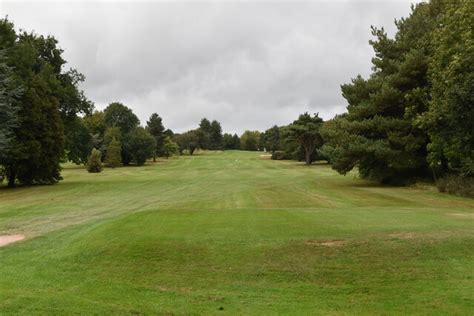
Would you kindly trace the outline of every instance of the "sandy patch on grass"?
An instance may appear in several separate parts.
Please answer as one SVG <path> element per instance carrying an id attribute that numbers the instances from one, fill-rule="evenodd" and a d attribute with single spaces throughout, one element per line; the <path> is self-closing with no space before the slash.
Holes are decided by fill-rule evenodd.
<path id="1" fill-rule="evenodd" d="M 460 217 L 458 218 L 474 219 L 474 213 L 450 213 L 447 215 L 451 216 Z"/>
<path id="2" fill-rule="evenodd" d="M 348 243 L 347 241 L 343 240 L 307 240 L 305 243 L 308 245 L 317 246 L 322 245 L 320 246 L 333 247 L 337 247 L 342 246 Z"/>
<path id="3" fill-rule="evenodd" d="M 260 159 L 271 159 L 272 155 L 270 154 L 262 154 L 261 156 L 260 154 Z"/>
<path id="4" fill-rule="evenodd" d="M 5 246 L 11 243 L 22 240 L 26 237 L 22 235 L 5 235 L 1 236 L 0 234 L 0 247 Z"/>

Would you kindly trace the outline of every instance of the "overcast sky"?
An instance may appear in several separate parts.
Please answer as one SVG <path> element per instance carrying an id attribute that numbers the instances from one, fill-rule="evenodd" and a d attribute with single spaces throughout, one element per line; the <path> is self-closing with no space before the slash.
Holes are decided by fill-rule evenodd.
<path id="1" fill-rule="evenodd" d="M 345 111 L 346 104 L 340 93 L 340 85 L 358 74 L 366 76 L 370 73 L 372 50 L 367 41 L 371 38 L 370 25 L 384 26 L 391 35 L 394 31 L 393 19 L 409 15 L 411 1 L 361 0 L 297 2 L 94 2 L 24 2 L 0 0 L 0 12 L 2 16 L 8 15 L 18 28 L 53 35 L 59 40 L 69 67 L 76 68 L 87 77 L 82 87 L 98 109 L 103 109 L 109 102 L 118 101 L 132 108 L 144 124 L 151 113 L 155 112 L 162 116 L 165 126 L 177 132 L 195 128 L 202 117 L 220 120 L 224 131 L 240 133 L 246 129 L 264 130 L 275 124 L 281 125 L 290 123 L 302 112 L 318 112 L 325 120 Z"/>

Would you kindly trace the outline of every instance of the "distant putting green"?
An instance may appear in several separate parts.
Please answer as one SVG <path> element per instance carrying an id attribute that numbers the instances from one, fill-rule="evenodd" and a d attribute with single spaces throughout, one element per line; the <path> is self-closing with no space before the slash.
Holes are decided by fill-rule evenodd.
<path id="1" fill-rule="evenodd" d="M 100 174 L 89 174 L 83 168 L 73 167 L 63 169 L 64 180 L 56 185 L 0 190 L 0 235 L 25 235 L 25 239 L 0 248 L 0 314 L 247 314 L 471 314 L 474 309 L 474 200 L 441 194 L 431 187 L 414 187 L 398 188 L 377 186 L 349 175 L 345 177 L 337 174 L 327 165 L 305 166 L 301 163 L 263 159 L 259 153 L 233 151 L 182 157 L 139 167 L 106 169 Z"/>

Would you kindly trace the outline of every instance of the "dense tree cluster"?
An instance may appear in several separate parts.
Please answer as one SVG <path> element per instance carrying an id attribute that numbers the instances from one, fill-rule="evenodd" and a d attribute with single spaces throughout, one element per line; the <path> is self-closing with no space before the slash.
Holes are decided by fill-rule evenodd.
<path id="1" fill-rule="evenodd" d="M 371 75 L 365 79 L 359 75 L 341 87 L 343 97 L 348 101 L 347 111 L 325 122 L 316 114 L 303 113 L 288 126 L 274 126 L 263 132 L 246 130 L 242 135 L 223 133 L 221 125 L 217 120 L 202 119 L 197 128 L 176 135 L 164 126 L 162 118 L 156 113 L 152 113 L 144 128 L 131 109 L 119 102 L 110 103 L 103 111 L 94 111 L 94 106 L 78 87 L 85 77 L 74 69 L 64 70 L 66 62 L 55 38 L 17 30 L 7 18 L 0 20 L 0 179 L 7 178 L 9 186 L 20 184 L 51 184 L 60 180 L 60 162 L 68 160 L 78 164 L 87 164 L 89 172 L 101 172 L 103 163 L 112 168 L 132 163 L 143 165 L 148 158 L 169 157 L 177 153 L 193 155 L 196 150 L 263 150 L 271 152 L 273 159 L 294 159 L 310 164 L 316 160 L 325 159 L 342 175 L 356 168 L 362 177 L 384 183 L 403 184 L 421 178 L 433 177 L 442 191 L 459 192 L 469 195 L 474 193 L 474 0 L 434 0 L 414 5 L 409 17 L 396 21 L 397 34 L 391 39 L 382 28 L 372 27 L 373 40 L 369 42 L 375 53 Z"/>
<path id="2" fill-rule="evenodd" d="M 186 150 L 191 156 L 197 149 L 208 150 L 217 150 L 238 149 L 239 147 L 240 141 L 237 135 L 223 134 L 221 124 L 216 120 L 210 121 L 206 118 L 202 118 L 198 128 L 174 135 L 174 140 L 178 145 L 178 152 L 182 155 Z M 229 142 L 229 135 L 231 139 Z"/>
<path id="3" fill-rule="evenodd" d="M 272 159 L 278 160 L 285 159 L 291 159 L 305 162 L 308 165 L 312 164 L 314 161 L 326 159 L 322 154 L 320 150 L 323 144 L 323 139 L 321 134 L 321 130 L 323 125 L 323 121 L 318 114 L 311 115 L 308 113 L 303 113 L 292 123 L 288 125 L 279 127 L 275 125 L 264 132 L 260 134 L 260 148 L 268 151 L 272 153 Z"/>
<path id="4" fill-rule="evenodd" d="M 96 111 L 89 115 L 87 115 L 83 118 L 84 124 L 88 130 L 92 134 L 93 146 L 100 149 L 103 154 L 103 159 L 109 167 L 116 167 L 120 164 L 127 165 L 131 163 L 138 165 L 143 165 L 147 159 L 153 157 L 155 162 L 157 157 L 169 157 L 170 153 L 165 148 L 165 139 L 173 133 L 169 130 L 165 130 L 160 116 L 154 112 L 147 122 L 146 129 L 139 125 L 140 121 L 130 108 L 118 102 L 113 102 L 102 111 Z M 117 148 L 119 148 L 120 157 L 117 156 Z M 108 153 L 111 148 L 114 153 Z"/>
<path id="5" fill-rule="evenodd" d="M 179 134 L 175 134 L 174 137 L 175 142 L 178 144 L 178 151 L 181 156 L 183 154 L 186 149 L 190 155 L 194 155 L 193 154 L 197 148 L 198 150 L 200 143 L 200 134 L 199 130 L 192 130 Z"/>
<path id="6" fill-rule="evenodd" d="M 433 54 L 429 64 L 430 72 L 429 78 L 432 86 L 430 90 L 431 100 L 427 111 L 421 117 L 421 124 L 427 129 L 430 139 L 428 147 L 429 151 L 428 161 L 432 165 L 445 171 L 451 171 L 465 177 L 474 177 L 474 2 L 466 0 L 448 4 L 440 20 L 440 26 L 432 35 Z"/>
<path id="7" fill-rule="evenodd" d="M 200 123 L 198 130 L 199 144 L 199 148 L 206 150 L 222 150 L 222 142 L 223 138 L 221 125 L 218 121 L 214 120 L 211 123 L 207 118 L 203 118 Z"/>
<path id="8" fill-rule="evenodd" d="M 104 111 L 93 111 L 94 105 L 85 96 L 79 85 L 86 78 L 75 69 L 63 70 L 66 62 L 55 38 L 51 36 L 43 36 L 23 31 L 17 32 L 12 22 L 5 18 L 0 21 L 0 180 L 7 178 L 9 187 L 18 184 L 51 184 L 60 180 L 60 162 L 67 161 L 87 165 L 92 172 L 100 172 L 102 161 L 112 167 L 133 162 L 139 165 L 144 163 L 147 158 L 159 155 L 168 157 L 175 152 L 176 144 L 165 144 L 165 136 L 172 137 L 172 131 L 164 130 L 160 116 L 153 114 L 146 129 L 139 126 L 139 119 L 129 108 L 118 102 L 111 103 Z M 100 154 L 100 163 L 96 161 Z"/>
<path id="9" fill-rule="evenodd" d="M 262 134 L 258 131 L 253 131 L 247 130 L 241 135 L 240 140 L 240 146 L 242 150 L 252 151 L 256 151 L 260 149 L 259 144 L 260 146 L 260 134 Z"/>
<path id="10" fill-rule="evenodd" d="M 238 135 L 234 133 L 233 135 L 228 133 L 224 133 L 222 141 L 223 146 L 222 144 L 224 150 L 236 150 L 240 149 L 240 139 Z"/>
<path id="11" fill-rule="evenodd" d="M 17 181 L 26 184 L 51 184 L 60 180 L 60 162 L 65 154 L 74 160 L 79 159 L 76 155 L 78 151 L 74 147 L 72 136 L 77 115 L 90 111 L 92 105 L 78 88 L 78 84 L 84 77 L 74 70 L 65 71 L 62 69 L 65 61 L 62 57 L 62 50 L 58 48 L 56 40 L 52 37 L 46 37 L 23 31 L 17 32 L 12 22 L 5 18 L 0 21 L 0 49 L 2 53 L 1 100 L 2 111 L 0 115 L 7 120 L 4 126 L 2 121 L 2 150 L 0 154 L 0 161 L 3 176 L 7 177 L 9 186 L 14 186 Z M 22 87 L 20 92 L 10 88 L 13 81 L 17 87 Z"/>
<path id="12" fill-rule="evenodd" d="M 432 1 L 414 6 L 409 17 L 395 22 L 398 30 L 394 38 L 389 38 L 383 29 L 373 28 L 374 40 L 369 43 L 374 47 L 373 72 L 367 80 L 359 76 L 342 86 L 342 92 L 349 105 L 345 114 L 338 116 L 324 125 L 322 132 L 327 144 L 323 147 L 335 169 L 344 174 L 357 167 L 363 177 L 386 183 L 405 183 L 420 177 L 454 174 L 465 178 L 474 176 L 474 109 L 474 64 L 474 2 L 468 0 Z"/>

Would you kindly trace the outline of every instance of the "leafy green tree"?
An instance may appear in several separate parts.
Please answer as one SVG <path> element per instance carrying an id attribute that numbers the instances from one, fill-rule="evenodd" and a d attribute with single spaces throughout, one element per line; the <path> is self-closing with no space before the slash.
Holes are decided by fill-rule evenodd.
<path id="1" fill-rule="evenodd" d="M 421 126 L 427 129 L 430 137 L 428 160 L 433 168 L 449 173 L 455 173 L 465 177 L 474 177 L 474 28 L 474 1 L 461 0 L 459 1 L 448 1 L 446 10 L 433 37 L 434 54 L 430 61 L 430 77 L 432 85 L 431 93 L 432 99 L 428 111 L 420 116 Z"/>
<path id="2" fill-rule="evenodd" d="M 123 135 L 125 135 L 134 130 L 139 124 L 139 120 L 137 116 L 133 112 L 133 111 L 124 105 L 118 102 L 112 102 L 104 111 L 104 117 L 105 123 L 107 127 L 118 127 Z"/>
<path id="3" fill-rule="evenodd" d="M 305 113 L 300 115 L 298 119 L 288 126 L 287 131 L 288 139 L 298 144 L 303 148 L 305 157 L 305 163 L 309 166 L 312 162 L 312 156 L 318 148 L 320 148 L 323 144 L 323 140 L 320 131 L 323 121 L 316 113 L 313 117 L 309 113 Z"/>
<path id="4" fill-rule="evenodd" d="M 23 32 L 19 34 L 19 42 L 24 42 L 33 47 L 37 58 L 51 67 L 52 76 L 54 76 L 54 83 L 50 82 L 50 88 L 51 92 L 57 100 L 63 127 L 64 129 L 65 143 L 64 143 L 67 159 L 78 164 L 83 163 L 87 160 L 88 150 L 85 153 L 84 142 L 85 133 L 79 129 L 83 126 L 78 126 L 80 117 L 78 115 L 90 114 L 94 106 L 86 97 L 83 91 L 79 89 L 80 83 L 84 81 L 85 77 L 75 69 L 71 69 L 67 71 L 63 71 L 63 67 L 66 63 L 62 56 L 64 51 L 58 47 L 58 41 L 52 36 L 46 36 Z"/>
<path id="5" fill-rule="evenodd" d="M 85 116 L 83 120 L 85 125 L 89 131 L 90 134 L 95 135 L 99 135 L 99 137 L 103 137 L 105 132 L 107 128 L 107 126 L 105 122 L 105 116 L 104 112 L 100 111 L 94 111 L 93 113 Z"/>
<path id="6" fill-rule="evenodd" d="M 258 147 L 260 140 L 260 132 L 258 131 L 252 131 L 246 130 L 242 135 L 240 138 L 240 143 L 241 149 L 249 151 L 256 151 L 259 149 Z"/>
<path id="7" fill-rule="evenodd" d="M 88 159 L 87 168 L 88 172 L 91 173 L 99 173 L 103 170 L 101 158 L 102 154 L 98 149 L 93 148 L 91 153 Z"/>
<path id="8" fill-rule="evenodd" d="M 65 148 L 68 160 L 78 164 L 84 164 L 87 160 L 87 156 L 92 147 L 92 137 L 88 131 L 82 119 L 79 115 L 90 114 L 94 106 L 92 102 L 87 99 L 83 91 L 78 88 L 79 84 L 84 81 L 85 77 L 73 69 L 65 73 L 57 73 L 57 77 L 60 85 L 55 94 L 58 96 L 59 106 L 63 123 L 65 136 Z M 58 44 L 54 39 L 53 43 Z M 59 69 L 63 66 L 61 65 Z"/>
<path id="9" fill-rule="evenodd" d="M 0 122 L 2 122 L 0 125 L 0 155 L 4 154 L 9 149 L 9 145 L 14 136 L 13 129 L 19 125 L 18 115 L 19 107 L 17 104 L 16 100 L 21 95 L 22 89 L 18 86 L 18 82 L 14 77 L 13 69 L 7 65 L 7 61 L 5 55 L 6 51 L 0 51 Z"/>
<path id="10" fill-rule="evenodd" d="M 123 146 L 123 151 L 126 155 L 122 154 L 122 162 L 125 164 L 129 164 L 132 160 L 138 165 L 143 165 L 147 159 L 153 156 L 156 145 L 155 138 L 148 133 L 143 127 L 137 127 L 129 133 L 124 137 Z M 126 160 L 124 162 L 124 155 Z"/>
<path id="11" fill-rule="evenodd" d="M 150 116 L 149 122 L 148 120 L 147 123 L 147 129 L 150 134 L 155 138 L 156 144 L 155 153 L 153 156 L 153 161 L 156 161 L 156 156 L 162 156 L 164 153 L 164 141 L 165 137 L 164 133 L 165 129 L 162 123 L 162 119 L 158 114 L 154 113 Z"/>
<path id="12" fill-rule="evenodd" d="M 107 166 L 113 168 L 118 167 L 122 164 L 121 157 L 121 143 L 114 137 L 113 137 L 111 142 L 109 143 L 107 147 L 107 151 L 105 159 Z"/>
<path id="13" fill-rule="evenodd" d="M 167 136 L 166 137 L 164 141 L 164 155 L 166 158 L 167 159 L 171 156 L 175 154 L 179 153 L 179 147 L 177 143 L 173 141 L 171 137 Z"/>
<path id="14" fill-rule="evenodd" d="M 10 142 L 8 151 L 2 154 L 0 163 L 8 180 L 8 186 L 14 186 L 17 181 L 23 184 L 51 184 L 60 180 L 60 160 L 64 153 L 64 132 L 59 109 L 60 104 L 57 94 L 57 88 L 60 84 L 53 65 L 40 52 L 36 35 L 24 32 L 17 35 L 11 22 L 4 18 L 0 23 L 0 49 L 5 49 L 8 62 L 18 81 L 19 86 L 23 87 L 23 94 L 16 100 L 18 107 L 18 124 L 13 129 L 13 136 Z"/>
<path id="15" fill-rule="evenodd" d="M 178 145 L 178 150 L 180 155 L 182 155 L 184 151 L 184 150 L 188 150 L 189 154 L 193 155 L 194 151 L 198 148 L 199 144 L 199 134 L 198 130 L 191 130 L 181 134 L 175 134 L 174 136 L 174 140 Z"/>
<path id="16" fill-rule="evenodd" d="M 51 36 L 46 37 L 39 35 L 22 31 L 16 32 L 13 24 L 6 18 L 0 21 L 0 50 L 4 50 L 8 61 L 8 66 L 12 67 L 18 86 L 22 86 L 24 92 L 22 97 L 16 98 L 18 124 L 10 135 L 14 140 L 11 144 L 9 151 L 3 153 L 0 163 L 7 174 L 10 186 L 14 185 L 16 181 L 27 184 L 48 184 L 57 182 L 60 178 L 60 172 L 59 162 L 61 157 L 65 157 L 77 163 L 85 162 L 88 153 L 89 135 L 85 131 L 78 115 L 91 113 L 93 105 L 78 87 L 80 82 L 84 80 L 84 76 L 75 70 L 63 71 L 63 67 L 66 63 L 62 56 L 63 52 L 58 46 L 57 40 Z"/>
<path id="17" fill-rule="evenodd" d="M 91 136 L 91 141 L 92 147 L 99 148 L 104 155 L 106 152 L 106 147 L 104 144 L 104 134 L 107 128 L 105 122 L 104 113 L 101 111 L 94 111 L 94 112 L 83 117 L 83 122 L 88 131 Z"/>
<path id="18" fill-rule="evenodd" d="M 92 135 L 90 134 L 88 129 L 85 125 L 82 118 L 76 117 L 68 122 L 68 130 L 65 139 L 65 144 L 67 159 L 77 164 L 86 164 L 87 162 L 88 156 L 94 146 L 93 141 Z"/>

